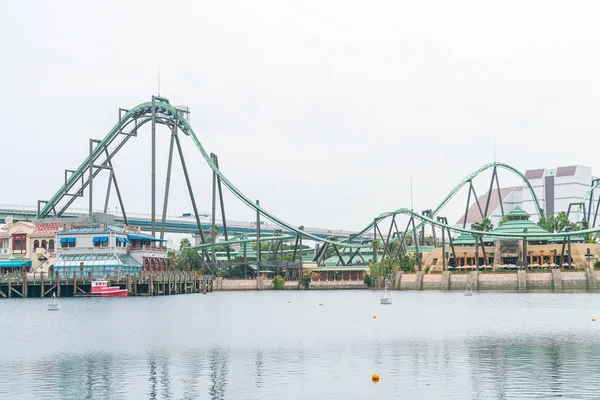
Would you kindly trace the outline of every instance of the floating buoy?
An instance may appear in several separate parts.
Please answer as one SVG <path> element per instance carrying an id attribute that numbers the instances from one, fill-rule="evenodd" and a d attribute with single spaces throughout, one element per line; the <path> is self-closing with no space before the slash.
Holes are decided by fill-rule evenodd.
<path id="1" fill-rule="evenodd" d="M 288 303 L 291 303 L 291 301 L 288 301 Z"/>
<path id="2" fill-rule="evenodd" d="M 594 318 L 592 318 L 592 321 L 596 321 L 596 319 Z"/>
<path id="3" fill-rule="evenodd" d="M 374 316 L 373 315 L 373 319 L 376 319 L 378 317 Z"/>
<path id="4" fill-rule="evenodd" d="M 372 381 L 376 383 L 379 381 L 379 375 L 376 373 L 375 372 L 372 376 Z"/>
<path id="5" fill-rule="evenodd" d="M 319 302 L 319 306 L 322 306 L 324 304 L 320 303 Z"/>

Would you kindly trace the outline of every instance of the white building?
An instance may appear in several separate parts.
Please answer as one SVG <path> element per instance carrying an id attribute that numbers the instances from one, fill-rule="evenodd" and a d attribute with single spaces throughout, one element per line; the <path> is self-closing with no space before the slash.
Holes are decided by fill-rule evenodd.
<path id="1" fill-rule="evenodd" d="M 136 229 L 128 227 L 118 227 L 105 224 L 88 224 L 84 225 L 68 225 L 62 230 L 56 232 L 57 254 L 54 270 L 65 276 L 71 276 L 75 274 L 86 274 L 90 271 L 95 277 L 110 275 L 118 272 L 123 274 L 136 273 L 142 270 L 167 270 L 167 248 L 163 245 L 166 240 L 157 239 Z"/>

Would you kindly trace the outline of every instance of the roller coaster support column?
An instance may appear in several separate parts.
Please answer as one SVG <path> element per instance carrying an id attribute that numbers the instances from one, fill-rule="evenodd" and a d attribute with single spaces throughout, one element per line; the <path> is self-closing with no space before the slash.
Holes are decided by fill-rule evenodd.
<path id="1" fill-rule="evenodd" d="M 524 267 L 527 267 L 528 261 L 528 247 L 527 238 L 523 236 L 522 256 L 522 259 L 520 260 L 523 264 Z M 527 228 L 524 228 L 523 231 L 524 234 L 528 233 L 527 232 Z"/>
<path id="2" fill-rule="evenodd" d="M 382 257 L 382 258 L 385 257 L 388 252 L 388 248 L 392 232 L 392 230 L 394 226 L 396 216 L 394 215 L 392 218 L 392 223 L 391 221 L 384 247 L 384 251 Z M 391 252 L 390 250 L 390 254 L 391 256 Z"/>
<path id="3" fill-rule="evenodd" d="M 128 225 L 128 221 L 121 194 L 116 176 L 108 150 L 105 145 L 104 150 L 107 157 L 107 161 L 108 166 L 111 171 L 110 177 L 114 185 L 117 196 L 121 209 L 125 225 Z M 108 207 L 108 202 L 110 191 L 110 185 L 109 183 L 105 205 L 104 211 L 106 214 Z"/>
<path id="4" fill-rule="evenodd" d="M 256 247 L 257 245 L 256 254 L 256 266 L 257 280 L 258 280 L 260 273 L 261 252 L 260 237 L 260 212 L 259 210 L 260 204 L 259 200 L 256 200 L 256 204 L 257 208 L 256 213 Z"/>
<path id="5" fill-rule="evenodd" d="M 478 237 L 480 245 L 482 250 L 483 260 L 484 265 L 488 265 L 488 258 L 485 249 L 483 239 L 483 235 L 479 235 Z"/>
<path id="6" fill-rule="evenodd" d="M 445 247 L 445 230 L 446 229 L 442 228 L 442 253 L 443 267 L 443 271 L 446 271 L 447 267 L 447 263 Z M 439 217 L 438 220 L 439 222 Z"/>
<path id="7" fill-rule="evenodd" d="M 244 279 L 248 278 L 247 277 L 247 268 L 248 264 L 247 257 L 247 242 L 246 242 L 244 243 L 243 244 L 243 251 L 244 269 Z"/>
<path id="8" fill-rule="evenodd" d="M 479 213 L 480 211 L 481 218 L 485 218 L 484 217 L 483 211 L 479 202 L 479 199 L 477 195 L 474 187 L 472 183 L 472 180 L 469 180 L 469 190 L 471 190 L 475 199 L 475 201 L 478 207 Z"/>
<path id="9" fill-rule="evenodd" d="M 152 132 L 151 137 L 151 228 L 152 236 L 154 237 L 156 232 L 155 225 L 155 213 L 156 207 L 155 203 L 156 185 L 155 179 L 156 177 L 156 101 L 155 96 L 152 96 L 152 100 L 151 117 L 152 118 L 151 125 Z"/>
<path id="10" fill-rule="evenodd" d="M 467 199 L 465 212 L 463 222 L 463 229 L 467 228 L 466 227 L 466 223 L 468 218 L 468 212 L 470 203 L 471 191 L 469 187 L 469 189 L 468 195 Z"/>
<path id="11" fill-rule="evenodd" d="M 299 258 L 300 266 L 300 280 L 303 276 L 303 254 L 302 235 L 299 235 L 299 241 L 300 254 Z M 304 226 L 300 226 L 299 228 L 300 230 L 304 230 Z"/>
<path id="12" fill-rule="evenodd" d="M 168 204 L 168 199 L 170 187 L 170 180 L 172 165 L 173 152 L 175 140 L 175 136 L 177 135 L 177 126 L 178 125 L 174 124 L 172 131 L 170 143 L 168 160 L 166 181 L 165 194 L 163 207 L 163 211 L 161 225 L 160 239 L 164 239 L 164 234 L 166 219 Z"/>
<path id="13" fill-rule="evenodd" d="M 442 227 L 442 232 L 447 231 L 453 257 L 455 262 L 455 267 L 457 264 L 457 258 L 454 246 L 452 240 L 451 231 L 447 228 Z M 437 221 L 446 225 L 448 225 L 448 221 L 446 217 L 437 217 Z M 448 262 L 448 267 L 449 265 L 449 260 Z M 445 257 L 445 252 L 444 255 Z"/>
<path id="14" fill-rule="evenodd" d="M 175 137 L 175 141 L 177 148 L 188 190 L 194 213 L 194 214 L 199 231 L 201 239 L 202 244 L 206 244 L 205 238 L 199 216 L 198 211 L 190 181 L 188 172 L 182 150 L 178 134 L 176 132 Z M 203 246 L 202 250 L 205 260 L 209 261 L 210 259 L 207 250 Z"/>
<path id="15" fill-rule="evenodd" d="M 421 271 L 421 264 L 420 259 L 418 239 L 415 226 L 414 217 L 415 216 L 411 216 L 411 222 L 413 229 L 413 237 L 416 255 L 417 267 L 418 265 L 418 271 Z"/>
<path id="16" fill-rule="evenodd" d="M 217 232 L 215 232 L 216 223 L 215 219 L 216 209 L 216 173 L 217 172 L 213 171 L 212 186 L 212 202 L 211 225 L 211 260 L 214 266 L 216 266 L 216 257 L 215 244 L 216 240 Z M 215 156 L 211 152 L 211 157 L 214 161 Z"/>
<path id="17" fill-rule="evenodd" d="M 225 241 L 228 241 L 228 235 L 226 219 L 224 207 L 224 202 L 223 198 L 222 189 L 221 178 L 217 175 L 217 186 L 219 195 L 221 211 L 223 230 Z M 219 168 L 219 164 L 217 156 L 213 154 L 213 159 L 215 164 L 217 168 Z M 226 248 L 228 261 L 230 261 L 230 250 L 228 245 Z M 231 271 L 231 266 L 230 269 Z"/>
<path id="18" fill-rule="evenodd" d="M 89 216 L 92 216 L 93 206 L 93 189 L 92 185 L 93 175 L 92 177 L 93 171 L 93 143 L 94 143 L 92 139 L 90 139 L 89 144 Z"/>

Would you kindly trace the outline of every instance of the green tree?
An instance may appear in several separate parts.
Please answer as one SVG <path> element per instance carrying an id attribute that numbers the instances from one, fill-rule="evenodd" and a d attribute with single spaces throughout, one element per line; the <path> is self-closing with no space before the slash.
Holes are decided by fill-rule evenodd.
<path id="1" fill-rule="evenodd" d="M 372 241 L 371 245 L 373 252 L 373 259 L 376 265 L 378 262 L 378 252 L 381 248 L 381 240 L 377 239 L 376 239 Z"/>
<path id="2" fill-rule="evenodd" d="M 278 275 L 272 280 L 273 288 L 276 290 L 283 290 L 285 286 L 285 280 L 282 276 Z"/>
<path id="3" fill-rule="evenodd" d="M 563 231 L 566 227 L 570 227 L 573 230 L 579 230 L 579 226 L 569 220 L 565 212 L 560 212 L 556 217 L 552 216 L 546 217 L 541 217 L 538 222 L 538 225 L 547 231 L 551 233 L 555 233 Z"/>
<path id="4" fill-rule="evenodd" d="M 416 256 L 415 254 L 406 254 L 399 258 L 399 269 L 405 272 L 414 272 L 415 266 L 417 265 Z"/>
<path id="5" fill-rule="evenodd" d="M 177 252 L 173 249 L 168 249 L 167 254 L 167 264 L 169 269 L 172 269 L 173 267 L 178 265 L 177 262 Z"/>
<path id="6" fill-rule="evenodd" d="M 307 290 L 311 287 L 310 286 L 311 279 L 309 275 L 306 274 L 302 276 L 300 283 L 300 285 L 303 289 Z"/>
<path id="7" fill-rule="evenodd" d="M 490 219 L 486 217 L 481 220 L 483 221 L 473 223 L 471 226 L 471 229 L 485 232 L 489 232 L 493 230 L 495 228 L 494 227 Z"/>
<path id="8" fill-rule="evenodd" d="M 508 218 L 506 216 L 502 216 L 500 220 L 498 225 L 500 226 L 501 225 L 508 221 Z"/>
<path id="9" fill-rule="evenodd" d="M 179 250 L 181 251 L 185 249 L 187 249 L 191 247 L 191 243 L 189 239 L 187 238 L 185 238 L 180 241 Z"/>

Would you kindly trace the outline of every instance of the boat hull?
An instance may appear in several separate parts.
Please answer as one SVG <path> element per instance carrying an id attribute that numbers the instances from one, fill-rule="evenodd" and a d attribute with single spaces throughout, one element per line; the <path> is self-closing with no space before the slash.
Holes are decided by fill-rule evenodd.
<path id="1" fill-rule="evenodd" d="M 128 295 L 128 291 L 127 289 L 123 289 L 121 290 L 117 290 L 102 292 L 80 293 L 78 293 L 74 294 L 74 297 L 127 297 Z"/>

